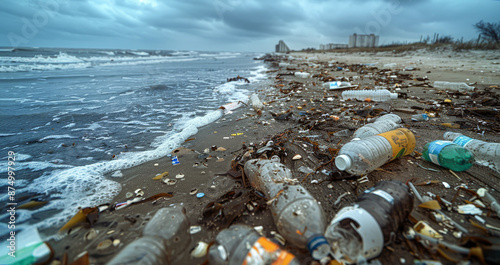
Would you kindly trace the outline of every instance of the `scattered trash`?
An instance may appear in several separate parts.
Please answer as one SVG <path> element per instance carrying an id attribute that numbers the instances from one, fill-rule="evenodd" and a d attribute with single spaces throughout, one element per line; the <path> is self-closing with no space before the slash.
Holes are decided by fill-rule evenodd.
<path id="1" fill-rule="evenodd" d="M 327 256 L 329 252 L 329 247 L 327 241 L 322 235 L 325 228 L 325 220 L 324 213 L 320 206 L 305 188 L 300 185 L 291 185 L 294 187 L 285 189 L 284 178 L 292 178 L 291 171 L 278 161 L 280 161 L 279 156 L 274 156 L 269 160 L 261 160 L 255 159 L 247 161 L 244 168 L 245 174 L 253 187 L 264 193 L 267 197 L 272 199 L 268 201 L 271 212 L 275 223 L 280 233 L 287 241 L 296 246 L 303 249 L 307 247 L 313 258 L 317 260 L 321 260 Z M 316 222 L 309 222 L 312 218 Z M 279 197 L 279 204 L 276 199 Z"/>
<path id="2" fill-rule="evenodd" d="M 176 179 L 181 179 L 185 177 L 185 175 L 181 173 L 182 174 L 177 174 L 176 177 Z"/>
<path id="3" fill-rule="evenodd" d="M 427 121 L 431 118 L 426 114 L 425 113 L 423 114 L 416 114 L 411 116 L 411 120 L 414 121 Z"/>
<path id="4" fill-rule="evenodd" d="M 473 166 L 474 157 L 472 153 L 463 147 L 450 141 L 444 141 L 438 140 L 426 144 L 422 153 L 422 156 L 425 160 L 441 166 L 458 172 L 466 170 Z"/>
<path id="5" fill-rule="evenodd" d="M 191 257 L 196 258 L 201 258 L 206 256 L 208 251 L 209 244 L 206 243 L 200 240 L 190 252 Z"/>
<path id="6" fill-rule="evenodd" d="M 257 112 L 263 109 L 264 107 L 263 103 L 260 100 L 257 94 L 252 94 L 250 97 L 250 103 L 255 111 Z"/>
<path id="7" fill-rule="evenodd" d="M 153 179 L 153 180 L 157 180 L 162 179 L 168 176 L 169 174 L 169 172 L 163 172 L 163 173 L 156 175 Z"/>
<path id="8" fill-rule="evenodd" d="M 292 160 L 299 160 L 303 157 L 301 155 L 297 154 L 293 156 Z"/>
<path id="9" fill-rule="evenodd" d="M 219 265 L 228 264 L 242 264 L 242 260 L 246 264 L 300 264 L 293 255 L 282 249 L 276 244 L 261 235 L 249 226 L 243 225 L 234 225 L 221 231 L 216 237 L 214 244 L 209 249 L 209 256 L 208 258 L 209 264 L 215 264 Z"/>
<path id="10" fill-rule="evenodd" d="M 481 215 L 482 213 L 481 209 L 472 204 L 466 204 L 464 205 L 458 205 L 458 212 L 462 214 L 475 215 Z"/>
<path id="11" fill-rule="evenodd" d="M 355 99 L 363 101 L 367 99 L 369 99 L 372 101 L 387 101 L 393 99 L 397 99 L 399 94 L 395 93 L 391 93 L 390 91 L 384 89 L 382 90 L 349 90 L 345 91 L 342 93 L 342 97 L 344 100 L 351 99 Z"/>
<path id="12" fill-rule="evenodd" d="M 190 229 L 190 234 L 195 234 L 202 231 L 202 230 L 201 226 L 191 226 Z"/>
<path id="13" fill-rule="evenodd" d="M 3 250 L 0 255 L 0 264 L 48 264 L 54 253 L 52 249 L 48 243 L 42 241 L 42 240 L 36 227 L 28 227 L 19 232 L 17 230 L 14 235 L 12 232 L 5 236 L 4 242 L 0 245 Z"/>
<path id="14" fill-rule="evenodd" d="M 99 211 L 98 207 L 88 207 L 80 210 L 62 227 L 60 228 L 59 232 L 61 232 L 72 228 L 84 222 L 86 222 L 92 226 L 97 220 L 99 215 Z"/>
<path id="15" fill-rule="evenodd" d="M 443 90 L 447 89 L 452 90 L 463 92 L 468 91 L 473 91 L 475 88 L 471 86 L 469 86 L 465 83 L 456 82 L 436 81 L 433 83 L 433 87 L 439 89 L 443 89 Z"/>
<path id="16" fill-rule="evenodd" d="M 492 197 L 485 188 L 481 188 L 477 190 L 477 194 L 482 198 L 484 198 L 486 202 L 490 204 L 491 209 L 497 213 L 497 216 L 500 216 L 500 205 L 495 198 Z"/>
<path id="17" fill-rule="evenodd" d="M 332 248 L 333 254 L 336 260 L 346 263 L 357 263 L 358 261 L 371 259 L 377 257 L 381 253 L 384 246 L 390 243 L 394 240 L 393 234 L 404 222 L 413 208 L 413 198 L 407 186 L 400 182 L 392 181 L 381 181 L 372 188 L 367 190 L 358 198 L 357 203 L 353 206 L 345 207 L 337 213 L 326 230 L 325 235 L 329 242 Z"/>
<path id="18" fill-rule="evenodd" d="M 174 264 L 179 260 L 186 251 L 191 242 L 191 238 L 188 232 L 190 226 L 184 208 L 177 205 L 163 208 L 157 211 L 151 220 L 145 226 L 141 237 L 136 239 L 126 246 L 114 257 L 107 264 L 111 265 L 128 264 L 139 264 L 143 263 L 160 265 L 165 263 Z"/>
<path id="19" fill-rule="evenodd" d="M 401 118 L 395 114 L 387 114 L 378 118 L 374 123 L 370 123 L 363 126 L 355 131 L 353 135 L 354 138 L 364 138 L 382 133 L 394 130 L 400 127 Z"/>
<path id="20" fill-rule="evenodd" d="M 205 194 L 203 193 L 197 193 L 196 196 L 197 198 L 201 198 L 205 196 Z"/>
<path id="21" fill-rule="evenodd" d="M 422 221 L 420 221 L 416 224 L 415 224 L 413 228 L 419 233 L 437 239 L 443 239 L 443 236 L 440 234 L 427 223 L 428 222 Z"/>
<path id="22" fill-rule="evenodd" d="M 490 143 L 483 141 L 474 139 L 463 135 L 459 133 L 449 132 L 445 132 L 443 136 L 444 139 L 452 141 L 456 144 L 462 146 L 471 152 L 474 156 L 475 162 L 485 166 L 488 166 L 500 173 L 500 143 Z"/>
<path id="23" fill-rule="evenodd" d="M 405 128 L 401 128 L 395 130 L 358 140 L 354 140 L 346 144 L 340 149 L 339 154 L 335 159 L 335 165 L 339 170 L 346 171 L 351 174 L 360 176 L 368 173 L 390 161 L 413 152 L 415 145 L 415 138 L 412 132 Z M 378 154 L 378 157 L 373 157 L 373 154 Z M 381 153 L 384 151 L 390 152 L 392 153 Z"/>
<path id="24" fill-rule="evenodd" d="M 172 165 L 176 165 L 180 164 L 180 163 L 177 156 L 173 156 L 171 160 L 172 164 Z"/>

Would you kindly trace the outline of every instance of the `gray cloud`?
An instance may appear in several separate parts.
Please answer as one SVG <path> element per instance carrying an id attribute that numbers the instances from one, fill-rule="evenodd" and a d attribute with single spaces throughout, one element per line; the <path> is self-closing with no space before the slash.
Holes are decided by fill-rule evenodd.
<path id="1" fill-rule="evenodd" d="M 3 0 L 0 12 L 0 46 L 28 46 L 160 49 L 270 51 L 279 39 L 283 39 L 294 49 L 317 47 L 322 43 L 346 43 L 351 33 L 376 33 L 380 35 L 380 44 L 386 44 L 396 41 L 417 41 L 420 37 L 437 33 L 467 40 L 477 38 L 477 33 L 472 25 L 480 20 L 498 23 L 497 12 L 500 8 L 500 1 L 488 0 L 459 0 L 455 1 L 441 0 L 358 0 L 344 1 L 322 0 L 210 0 L 172 1 L 150 0 L 42 0 L 31 1 Z M 12 43 L 13 35 L 17 41 Z"/>

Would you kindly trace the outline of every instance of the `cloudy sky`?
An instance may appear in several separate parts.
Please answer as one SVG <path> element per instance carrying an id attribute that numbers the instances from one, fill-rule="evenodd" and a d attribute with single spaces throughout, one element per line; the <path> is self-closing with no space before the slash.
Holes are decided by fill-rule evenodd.
<path id="1" fill-rule="evenodd" d="M 421 37 L 437 33 L 467 40 L 477 38 L 477 32 L 472 25 L 481 20 L 488 22 L 499 22 L 500 0 L 289 0 L 2 0 L 0 10 L 0 46 L 99 48 L 234 51 L 272 51 L 278 40 L 283 39 L 291 49 L 316 48 L 323 43 L 348 43 L 348 36 L 355 32 L 359 34 L 372 33 L 380 35 L 379 45 L 395 42 L 418 41 Z"/>

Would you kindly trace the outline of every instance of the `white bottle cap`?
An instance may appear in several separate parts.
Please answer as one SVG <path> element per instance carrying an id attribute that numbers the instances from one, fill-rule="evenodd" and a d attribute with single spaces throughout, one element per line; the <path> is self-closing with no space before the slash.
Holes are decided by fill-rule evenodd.
<path id="1" fill-rule="evenodd" d="M 398 98 L 398 94 L 396 93 L 390 93 L 390 98 L 393 99 L 397 99 Z"/>
<path id="2" fill-rule="evenodd" d="M 350 157 L 346 155 L 338 155 L 335 160 L 335 164 L 338 169 L 343 171 L 350 168 L 352 166 L 352 162 Z"/>

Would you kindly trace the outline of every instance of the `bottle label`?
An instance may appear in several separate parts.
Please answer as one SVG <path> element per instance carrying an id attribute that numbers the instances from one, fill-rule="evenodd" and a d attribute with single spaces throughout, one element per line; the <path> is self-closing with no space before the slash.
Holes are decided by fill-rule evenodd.
<path id="1" fill-rule="evenodd" d="M 454 143 L 450 141 L 446 141 L 438 140 L 437 141 L 431 142 L 428 147 L 428 153 L 429 157 L 434 164 L 440 165 L 439 160 L 439 154 L 444 147 L 448 145 L 452 144 Z"/>
<path id="2" fill-rule="evenodd" d="M 398 129 L 391 131 L 379 134 L 377 135 L 384 137 L 391 144 L 392 150 L 392 156 L 391 160 L 393 160 L 403 156 L 411 154 L 414 150 L 415 146 L 415 142 L 414 137 L 409 138 L 406 133 L 413 134 L 408 129 L 402 128 L 403 129 Z"/>
<path id="3" fill-rule="evenodd" d="M 390 194 L 385 191 L 381 190 L 376 190 L 370 193 L 377 195 L 381 197 L 391 204 L 394 204 L 394 199 Z"/>
<path id="4" fill-rule="evenodd" d="M 288 251 L 281 250 L 279 246 L 271 241 L 264 237 L 262 237 L 257 240 L 249 251 L 242 265 L 262 264 L 281 265 L 287 265 L 291 263 L 295 256 L 287 252 Z"/>
<path id="5" fill-rule="evenodd" d="M 453 142 L 463 147 L 464 147 L 470 142 L 473 140 L 475 140 L 471 138 L 466 136 L 461 135 L 463 136 L 461 136 L 457 137 Z"/>

